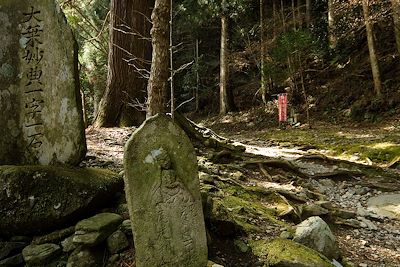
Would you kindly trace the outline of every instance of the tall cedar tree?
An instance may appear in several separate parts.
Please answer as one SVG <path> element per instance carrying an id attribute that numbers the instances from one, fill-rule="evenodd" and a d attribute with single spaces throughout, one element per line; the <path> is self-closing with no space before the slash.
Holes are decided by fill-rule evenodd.
<path id="1" fill-rule="evenodd" d="M 229 94 L 228 87 L 229 71 L 228 52 L 229 54 L 228 47 L 228 29 L 229 17 L 223 11 L 221 14 L 221 39 L 220 62 L 220 114 L 225 114 L 233 109 L 233 100 Z M 222 6 L 224 5 L 226 0 L 223 0 Z"/>
<path id="2" fill-rule="evenodd" d="M 151 57 L 151 45 L 149 33 L 151 26 L 149 19 L 151 13 L 152 1 L 140 0 L 112 0 L 110 9 L 111 13 L 108 71 L 107 86 L 105 92 L 101 101 L 94 125 L 98 127 L 128 126 L 141 124 L 145 118 L 145 113 L 141 109 L 139 103 L 145 103 L 146 88 L 147 82 L 146 77 L 146 69 L 150 69 L 149 61 Z"/>
<path id="3" fill-rule="evenodd" d="M 148 91 L 147 116 L 152 116 L 159 113 L 166 113 L 168 110 L 168 91 L 169 65 L 170 31 L 170 27 L 169 23 L 170 17 L 170 0 L 156 0 L 151 18 L 153 23 L 153 26 L 151 30 L 152 44 L 153 48 L 151 70 L 150 77 L 147 89 Z"/>
<path id="4" fill-rule="evenodd" d="M 400 56 L 400 0 L 391 0 L 392 6 L 392 13 L 394 24 L 396 41 L 397 47 Z"/>
<path id="5" fill-rule="evenodd" d="M 382 87 L 381 82 L 379 67 L 378 61 L 376 53 L 374 37 L 373 30 L 373 25 L 371 21 L 371 18 L 369 8 L 370 0 L 362 0 L 363 13 L 365 21 L 366 30 L 369 52 L 371 68 L 373 76 L 374 86 L 375 92 L 378 97 L 381 96 Z"/>

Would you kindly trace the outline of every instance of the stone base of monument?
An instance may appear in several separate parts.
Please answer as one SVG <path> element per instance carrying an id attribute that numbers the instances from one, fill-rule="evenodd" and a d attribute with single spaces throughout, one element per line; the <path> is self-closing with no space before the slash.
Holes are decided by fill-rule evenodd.
<path id="1" fill-rule="evenodd" d="M 44 233 L 75 222 L 91 213 L 107 206 L 117 193 L 121 194 L 123 187 L 122 177 L 108 170 L 88 168 L 84 169 L 74 169 L 46 166 L 0 166 L 0 201 L 1 205 L 0 212 L 0 236 L 23 235 L 30 235 Z"/>

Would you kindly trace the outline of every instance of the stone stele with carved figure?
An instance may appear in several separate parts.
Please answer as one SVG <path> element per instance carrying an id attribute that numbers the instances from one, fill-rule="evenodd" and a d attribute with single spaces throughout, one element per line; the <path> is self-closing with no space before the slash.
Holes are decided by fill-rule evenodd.
<path id="1" fill-rule="evenodd" d="M 0 108 L 1 112 L 0 121 L 0 165 L 11 164 L 67 164 L 74 165 L 80 163 L 86 152 L 86 145 L 78 76 L 77 46 L 74 37 L 58 4 L 53 0 L 0 0 Z"/>
<path id="2" fill-rule="evenodd" d="M 170 267 L 182 266 L 189 267 L 205 267 L 207 263 L 207 251 L 206 236 L 199 185 L 197 161 L 195 151 L 189 139 L 181 128 L 175 125 L 170 118 L 165 115 L 157 115 L 148 119 L 140 128 L 135 131 L 126 145 L 124 157 L 125 181 L 125 189 L 134 235 L 137 267 L 159 266 Z"/>

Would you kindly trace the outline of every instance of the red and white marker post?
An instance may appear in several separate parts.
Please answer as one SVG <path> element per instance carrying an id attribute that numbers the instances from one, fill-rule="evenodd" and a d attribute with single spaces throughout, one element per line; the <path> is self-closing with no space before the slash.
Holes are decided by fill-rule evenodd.
<path id="1" fill-rule="evenodd" d="M 279 118 L 279 124 L 280 124 L 287 121 L 287 102 L 288 96 L 287 98 L 287 93 L 283 93 L 278 95 L 278 100 Z"/>

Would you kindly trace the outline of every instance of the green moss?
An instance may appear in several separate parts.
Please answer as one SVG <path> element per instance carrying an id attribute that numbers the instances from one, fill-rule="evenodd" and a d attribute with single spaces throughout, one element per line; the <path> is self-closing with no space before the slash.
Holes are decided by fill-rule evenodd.
<path id="1" fill-rule="evenodd" d="M 296 242 L 284 239 L 276 239 L 271 241 L 263 240 L 255 241 L 251 241 L 250 245 L 254 254 L 267 262 L 268 266 L 304 266 L 327 267 L 331 267 L 333 266 L 327 258 L 315 251 Z"/>
<path id="2" fill-rule="evenodd" d="M 278 219 L 277 215 L 287 208 L 286 203 L 283 202 L 281 198 L 272 193 L 269 195 L 260 196 L 257 192 L 246 190 L 246 187 L 232 186 L 221 193 L 214 200 L 212 213 L 215 218 L 232 221 L 243 229 L 246 233 L 257 232 L 263 232 L 263 227 L 270 223 L 285 226 L 287 225 L 285 223 Z"/>
<path id="3" fill-rule="evenodd" d="M 397 130 L 390 131 L 376 127 L 372 129 L 343 129 L 333 126 L 324 128 L 306 129 L 271 130 L 267 133 L 263 133 L 263 138 L 273 141 L 281 146 L 311 146 L 321 150 L 325 150 L 328 155 L 341 157 L 348 159 L 355 155 L 362 160 L 370 159 L 373 163 L 384 164 L 391 162 L 395 157 L 400 155 L 400 132 Z"/>

